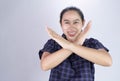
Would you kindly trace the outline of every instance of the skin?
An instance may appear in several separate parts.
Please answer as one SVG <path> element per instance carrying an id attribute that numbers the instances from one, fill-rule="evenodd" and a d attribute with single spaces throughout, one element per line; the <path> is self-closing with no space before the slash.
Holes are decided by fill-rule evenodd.
<path id="1" fill-rule="evenodd" d="M 91 25 L 91 21 L 88 22 L 88 23 L 84 29 L 83 31 L 82 29 L 84 25 L 85 21 L 82 21 L 80 16 L 79 15 L 76 11 L 71 10 L 66 12 L 65 12 L 62 19 L 61 26 L 63 33 L 66 35 L 67 39 L 67 40 L 62 37 L 56 33 L 56 32 L 51 29 L 47 27 L 47 29 L 46 29 L 48 33 L 48 35 L 60 45 L 63 47 L 63 48 L 51 54 L 48 52 L 44 52 L 41 59 L 41 66 L 43 70 L 48 70 L 53 68 L 60 64 L 62 62 L 73 53 L 73 52 L 79 56 L 92 62 L 99 65 L 106 66 L 111 66 L 112 64 L 112 59 L 109 53 L 107 52 L 103 49 L 96 50 L 96 49 L 89 48 L 82 46 L 82 45 L 86 38 L 89 31 L 90 31 Z"/>

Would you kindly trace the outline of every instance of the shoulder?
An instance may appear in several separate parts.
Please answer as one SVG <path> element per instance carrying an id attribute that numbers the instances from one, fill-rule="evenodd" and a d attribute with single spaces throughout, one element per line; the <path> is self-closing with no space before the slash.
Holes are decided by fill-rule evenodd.
<path id="1" fill-rule="evenodd" d="M 49 39 L 48 38 L 47 43 L 53 43 L 56 42 L 52 39 Z"/>
<path id="2" fill-rule="evenodd" d="M 48 39 L 46 43 L 47 44 L 54 45 L 58 45 L 58 44 L 55 40 L 51 39 Z"/>
<path id="3" fill-rule="evenodd" d="M 98 40 L 94 38 L 87 38 L 84 43 L 83 46 L 84 46 L 92 48 L 98 49 L 103 46 L 102 43 Z"/>
<path id="4" fill-rule="evenodd" d="M 51 39 L 49 39 L 45 45 L 46 47 L 53 48 L 56 50 L 61 48 L 61 47 L 55 40 Z"/>
<path id="5" fill-rule="evenodd" d="M 86 39 L 83 45 L 83 46 L 96 49 L 105 49 L 108 53 L 109 49 L 104 46 L 100 41 L 94 38 L 88 38 L 90 39 Z"/>
<path id="6" fill-rule="evenodd" d="M 87 38 L 84 43 L 87 44 L 95 44 L 99 42 L 97 39 L 93 38 Z"/>

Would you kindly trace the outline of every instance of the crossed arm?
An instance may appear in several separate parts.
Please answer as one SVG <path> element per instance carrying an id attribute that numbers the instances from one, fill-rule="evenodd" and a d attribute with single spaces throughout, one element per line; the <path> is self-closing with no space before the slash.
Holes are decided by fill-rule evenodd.
<path id="1" fill-rule="evenodd" d="M 41 59 L 41 65 L 43 70 L 48 70 L 53 68 L 60 64 L 62 62 L 72 54 L 73 52 L 79 56 L 92 62 L 99 65 L 106 66 L 111 66 L 112 64 L 112 59 L 109 53 L 107 52 L 103 49 L 96 50 L 96 49 L 89 48 L 82 46 L 82 45 L 91 26 L 90 22 L 89 22 L 86 27 L 84 31 L 82 32 L 78 38 L 78 40 L 74 42 L 71 42 L 65 39 L 56 33 L 56 32 L 49 28 L 47 28 L 47 31 L 51 38 L 57 42 L 57 43 L 63 47 L 63 48 L 57 51 L 52 54 L 51 54 L 48 52 L 44 52 Z"/>

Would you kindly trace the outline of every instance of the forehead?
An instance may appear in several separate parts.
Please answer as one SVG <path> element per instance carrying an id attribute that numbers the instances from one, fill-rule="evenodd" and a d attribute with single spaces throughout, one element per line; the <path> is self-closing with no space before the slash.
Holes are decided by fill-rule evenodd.
<path id="1" fill-rule="evenodd" d="M 62 20 L 77 20 L 75 19 L 79 20 L 78 19 L 80 20 L 81 18 L 79 14 L 78 15 L 77 11 L 71 10 L 66 12 L 63 14 L 63 16 Z"/>

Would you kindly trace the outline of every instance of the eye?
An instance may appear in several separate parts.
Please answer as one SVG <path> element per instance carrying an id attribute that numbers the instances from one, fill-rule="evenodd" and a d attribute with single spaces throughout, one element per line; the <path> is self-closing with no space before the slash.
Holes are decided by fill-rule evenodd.
<path id="1" fill-rule="evenodd" d="M 78 24 L 80 22 L 77 21 L 75 22 L 74 23 L 74 24 Z"/>
<path id="2" fill-rule="evenodd" d="M 69 22 L 65 22 L 65 24 L 69 24 Z"/>

